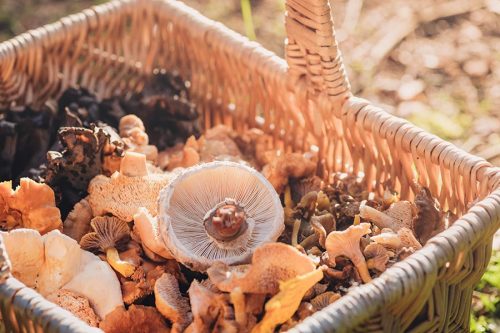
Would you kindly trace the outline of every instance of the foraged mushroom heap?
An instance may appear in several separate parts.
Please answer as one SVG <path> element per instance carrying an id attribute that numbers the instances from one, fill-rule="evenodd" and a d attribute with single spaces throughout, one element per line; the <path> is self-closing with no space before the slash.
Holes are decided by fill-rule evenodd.
<path id="1" fill-rule="evenodd" d="M 388 181 L 383 196 L 366 192 L 363 178 L 346 174 L 334 174 L 328 183 L 317 177 L 318 161 L 315 153 L 286 153 L 274 147 L 272 137 L 257 129 L 237 133 L 225 126 L 215 126 L 199 136 L 197 130 L 185 131 L 198 115 L 192 105 L 177 103 L 188 103 L 180 81 L 167 78 L 167 88 L 146 90 L 141 97 L 135 96 L 128 105 L 123 101 L 100 104 L 94 96 L 90 105 L 82 102 L 88 91 L 74 89 L 63 94 L 64 116 L 59 137 L 63 144 L 55 143 L 49 156 L 48 180 L 46 185 L 24 177 L 14 191 L 11 182 L 0 183 L 0 224 L 4 241 L 12 263 L 13 276 L 90 325 L 108 332 L 263 332 L 286 331 L 315 312 L 323 309 L 360 284 L 368 283 L 397 262 L 417 251 L 432 237 L 453 223 L 454 215 L 443 212 L 427 188 L 418 188 L 414 202 L 401 200 Z M 163 135 L 158 127 L 146 128 L 155 121 L 124 113 L 132 104 L 159 115 L 167 114 L 178 138 Z M 91 118 L 85 104 L 102 111 L 102 116 L 120 131 Z M 187 118 L 177 114 L 180 110 L 189 110 Z M 104 112 L 111 104 L 115 109 Z"/>

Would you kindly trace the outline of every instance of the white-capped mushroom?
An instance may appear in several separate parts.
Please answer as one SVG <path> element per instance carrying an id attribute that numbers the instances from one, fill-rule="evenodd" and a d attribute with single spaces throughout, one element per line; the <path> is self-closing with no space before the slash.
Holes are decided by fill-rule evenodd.
<path id="1" fill-rule="evenodd" d="M 284 229 L 283 207 L 275 190 L 262 174 L 247 166 L 238 163 L 218 161 L 199 165 L 186 169 L 166 187 L 161 191 L 159 201 L 159 219 L 160 231 L 167 247 L 176 259 L 193 270 L 204 271 L 216 261 L 221 261 L 230 265 L 249 261 L 254 250 L 263 243 L 275 241 Z"/>
<path id="2" fill-rule="evenodd" d="M 0 232 L 2 237 L 9 257 L 11 262 L 11 269 L 12 275 L 24 283 L 28 287 L 35 288 L 37 277 L 43 264 L 45 259 L 44 250 L 44 244 L 39 232 L 33 229 L 16 229 L 9 232 Z"/>

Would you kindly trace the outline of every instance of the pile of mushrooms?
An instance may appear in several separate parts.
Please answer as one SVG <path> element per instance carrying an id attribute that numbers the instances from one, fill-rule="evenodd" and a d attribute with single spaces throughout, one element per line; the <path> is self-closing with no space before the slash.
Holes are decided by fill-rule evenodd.
<path id="1" fill-rule="evenodd" d="M 401 201 L 388 183 L 385 195 L 380 197 L 365 191 L 363 179 L 352 175 L 336 174 L 330 184 L 315 176 L 318 165 L 315 153 L 285 153 L 273 147 L 273 138 L 256 129 L 237 134 L 225 126 L 214 127 L 198 138 L 190 137 L 185 143 L 161 151 L 149 143 L 147 130 L 138 116 L 128 115 L 120 120 L 119 135 L 110 128 L 106 130 L 112 136 L 102 148 L 102 171 L 89 181 L 85 194 L 62 222 L 52 189 L 47 185 L 23 178 L 15 191 L 9 182 L 0 183 L 0 224 L 14 276 L 52 302 L 68 310 L 88 324 L 109 332 L 270 332 L 288 330 L 313 313 L 326 307 L 360 284 L 369 282 L 395 263 L 421 248 L 427 240 L 450 224 L 427 188 L 421 188 L 414 202 Z"/>

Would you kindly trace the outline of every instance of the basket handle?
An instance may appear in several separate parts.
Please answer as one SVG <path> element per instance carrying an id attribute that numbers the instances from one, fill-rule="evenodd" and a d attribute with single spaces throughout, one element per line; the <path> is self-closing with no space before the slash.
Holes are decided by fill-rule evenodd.
<path id="1" fill-rule="evenodd" d="M 317 94 L 323 92 L 336 100 L 343 100 L 351 95 L 349 82 L 344 67 L 341 54 L 336 40 L 331 13 L 331 8 L 328 0 L 286 0 L 286 6 L 285 23 L 288 40 L 285 47 L 286 59 L 289 67 L 288 71 L 292 78 L 297 80 L 304 77 L 310 92 Z"/>

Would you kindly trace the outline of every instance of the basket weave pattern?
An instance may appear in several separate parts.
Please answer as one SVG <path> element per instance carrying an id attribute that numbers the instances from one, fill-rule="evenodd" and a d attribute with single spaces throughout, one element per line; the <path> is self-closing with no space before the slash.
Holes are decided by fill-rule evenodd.
<path id="1" fill-rule="evenodd" d="M 390 178 L 403 199 L 413 199 L 416 188 L 414 180 L 428 187 L 444 209 L 449 209 L 461 216 L 451 227 L 428 242 L 423 249 L 387 270 L 381 277 L 356 289 L 322 311 L 315 314 L 291 331 L 298 332 L 402 332 L 460 332 L 468 330 L 473 285 L 479 280 L 489 261 L 493 234 L 500 225 L 500 170 L 482 159 L 471 155 L 399 118 L 392 116 L 362 99 L 351 96 L 349 84 L 335 38 L 328 0 L 287 0 L 286 26 L 287 30 L 286 61 L 245 38 L 176 1 L 160 0 L 146 1 L 112 1 L 62 19 L 55 23 L 30 31 L 0 45 L 0 108 L 14 103 L 40 105 L 50 97 L 57 97 L 67 86 L 79 84 L 97 92 L 99 97 L 141 90 L 146 77 L 155 71 L 176 70 L 190 82 L 191 97 L 201 112 L 205 128 L 224 123 L 238 131 L 256 126 L 273 135 L 275 147 L 290 151 L 307 151 L 313 145 L 319 148 L 324 178 L 336 171 L 364 172 L 369 189 L 380 193 L 384 182 Z M 67 312 L 50 303 L 9 275 L 8 260 L 0 240 L 1 281 L 0 286 L 0 308 L 7 331 L 38 332 L 88 332 L 93 330 Z"/>

